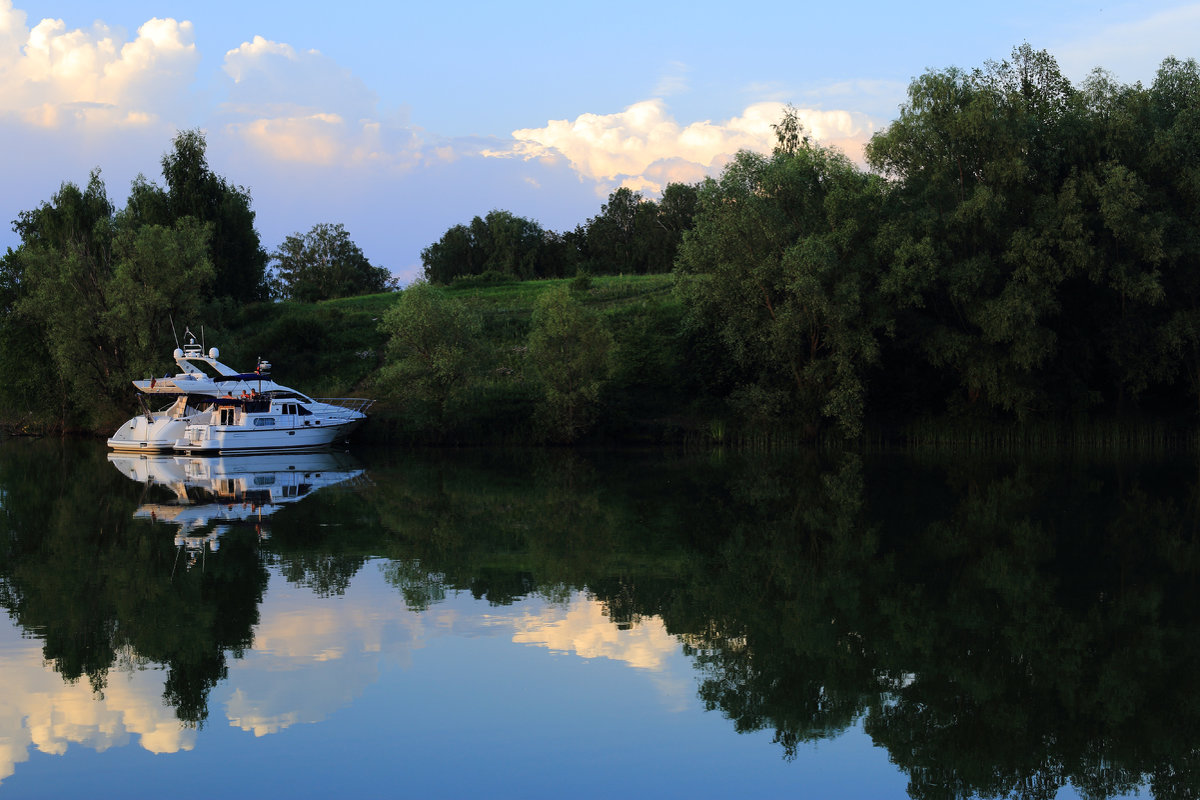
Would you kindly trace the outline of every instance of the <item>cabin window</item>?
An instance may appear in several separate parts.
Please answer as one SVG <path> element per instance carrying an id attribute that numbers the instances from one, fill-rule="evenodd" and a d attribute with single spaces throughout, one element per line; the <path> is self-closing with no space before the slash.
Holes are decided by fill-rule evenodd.
<path id="1" fill-rule="evenodd" d="M 275 418 L 265 417 L 263 418 L 257 418 L 254 422 L 255 426 L 275 426 Z"/>

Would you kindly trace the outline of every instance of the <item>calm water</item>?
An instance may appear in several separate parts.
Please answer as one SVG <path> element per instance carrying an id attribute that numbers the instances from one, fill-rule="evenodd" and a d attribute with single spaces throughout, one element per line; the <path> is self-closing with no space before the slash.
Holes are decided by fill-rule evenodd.
<path id="1" fill-rule="evenodd" d="M 1200 791 L 1200 499 L 1197 460 L 1106 460 L 853 456 L 527 452 L 381 452 L 225 459 L 113 458 L 94 443 L 0 441 L 0 639 L 0 797 L 386 796 L 391 797 L 1021 797 L 1196 796 Z"/>

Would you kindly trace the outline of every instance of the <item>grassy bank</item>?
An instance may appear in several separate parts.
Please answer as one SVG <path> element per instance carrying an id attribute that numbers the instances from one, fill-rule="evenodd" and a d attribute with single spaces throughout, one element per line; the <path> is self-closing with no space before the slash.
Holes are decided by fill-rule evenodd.
<path id="1" fill-rule="evenodd" d="M 249 369 L 260 357 L 271 361 L 276 379 L 315 396 L 361 396 L 376 398 L 371 420 L 360 435 L 368 440 L 452 444 L 536 442 L 534 411 L 542 390 L 527 359 L 527 343 L 537 297 L 556 287 L 568 286 L 574 301 L 598 315 L 615 342 L 613 372 L 604 387 L 598 418 L 589 439 L 653 442 L 682 438 L 684 429 L 696 427 L 685 412 L 691 402 L 679 332 L 681 309 L 668 275 L 495 283 L 463 281 L 435 291 L 477 314 L 482 322 L 482 358 L 464 385 L 459 388 L 437 425 L 413 419 L 409 408 L 378 379 L 388 357 L 388 338 L 379 325 L 400 294 L 388 293 L 308 304 L 285 302 L 218 310 L 204 331 L 205 345 L 220 347 L 222 360 L 239 369 Z M 164 352 L 163 371 L 170 367 Z M 131 392 L 129 412 L 134 408 Z"/>

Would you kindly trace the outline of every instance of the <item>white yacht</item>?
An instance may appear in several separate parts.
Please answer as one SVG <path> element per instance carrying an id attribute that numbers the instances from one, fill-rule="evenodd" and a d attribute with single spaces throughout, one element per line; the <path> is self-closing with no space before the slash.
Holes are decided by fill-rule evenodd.
<path id="1" fill-rule="evenodd" d="M 312 398 L 270 379 L 270 362 L 260 361 L 254 373 L 239 373 L 218 360 L 219 352 L 214 346 L 205 354 L 189 331 L 185 347 L 175 349 L 173 356 L 181 372 L 169 377 L 133 381 L 143 412 L 124 423 L 108 440 L 108 446 L 117 451 L 178 452 L 189 454 L 237 453 L 320 448 L 345 437 L 364 420 L 372 401 L 360 398 Z M 150 402 L 171 401 L 161 410 L 151 410 Z"/>

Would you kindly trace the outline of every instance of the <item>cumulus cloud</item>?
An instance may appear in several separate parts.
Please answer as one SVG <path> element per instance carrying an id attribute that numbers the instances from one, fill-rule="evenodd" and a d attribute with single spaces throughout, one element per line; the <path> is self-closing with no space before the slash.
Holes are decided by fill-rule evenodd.
<path id="1" fill-rule="evenodd" d="M 637 103 L 616 114 L 584 114 L 573 120 L 553 120 L 543 127 L 515 130 L 511 147 L 484 151 L 484 156 L 546 160 L 563 157 L 582 178 L 597 182 L 599 195 L 603 196 L 616 185 L 657 193 L 669 182 L 690 182 L 719 171 L 740 149 L 769 152 L 776 142 L 772 124 L 781 120 L 785 105 L 774 101 L 752 104 L 739 116 L 720 122 L 703 121 L 682 125 L 670 116 L 663 101 L 655 99 Z M 852 158 L 862 162 L 862 149 L 875 128 L 870 118 L 857 112 L 798 109 L 797 113 L 807 132 L 820 143 L 840 148 Z"/>
<path id="2" fill-rule="evenodd" d="M 274 109 L 292 116 L 320 113 L 333 114 L 352 119 L 374 116 L 378 99 L 365 84 L 350 71 L 316 50 L 298 51 L 290 45 L 256 36 L 226 53 L 222 70 L 233 80 L 228 107 L 233 110 L 260 113 L 265 109 Z"/>
<path id="3" fill-rule="evenodd" d="M 226 54 L 223 70 L 232 80 L 225 111 L 236 119 L 227 129 L 268 158 L 320 166 L 384 166 L 408 168 L 426 158 L 422 144 L 416 132 L 395 121 L 385 124 L 376 112 L 377 98 L 359 78 L 316 50 L 298 51 L 294 47 L 257 36 Z"/>
<path id="4" fill-rule="evenodd" d="M 99 22 L 90 30 L 68 30 L 61 19 L 43 19 L 30 29 L 25 12 L 13 8 L 11 0 L 0 0 L 0 114 L 16 117 L 28 125 L 55 129 L 73 124 L 112 127 L 146 126 L 157 121 L 183 97 L 199 63 L 191 22 L 154 18 L 141 25 L 133 41 L 123 41 L 120 35 Z"/>

